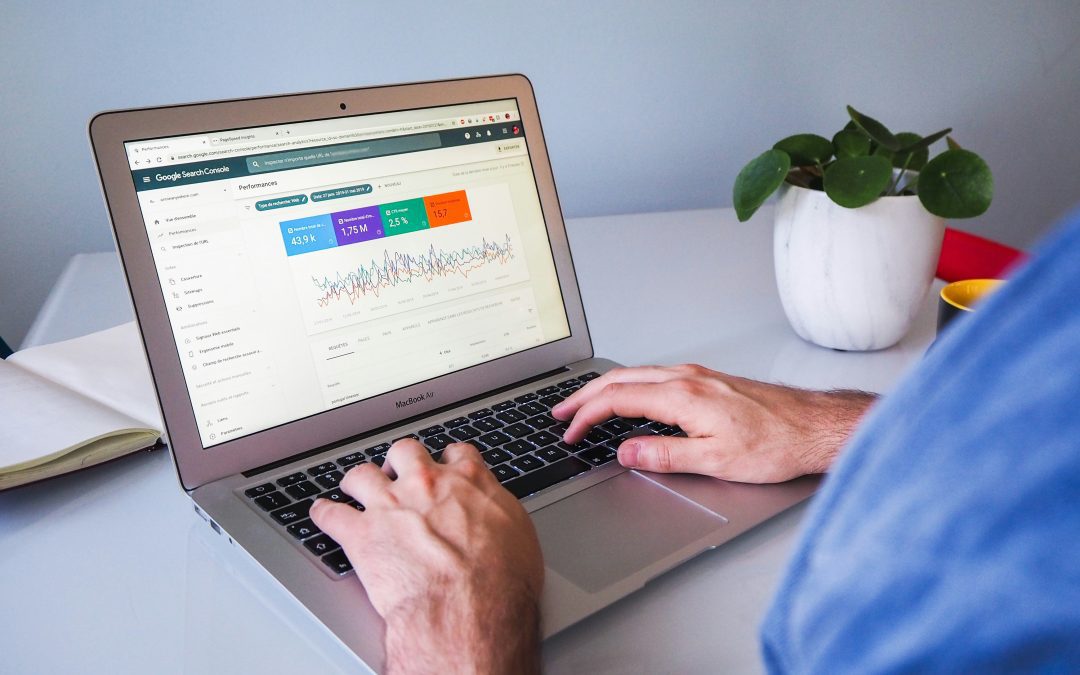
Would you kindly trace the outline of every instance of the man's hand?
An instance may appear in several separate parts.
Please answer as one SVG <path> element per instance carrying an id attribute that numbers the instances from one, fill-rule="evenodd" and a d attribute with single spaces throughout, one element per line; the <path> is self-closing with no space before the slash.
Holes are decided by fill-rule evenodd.
<path id="1" fill-rule="evenodd" d="M 642 417 L 681 427 L 689 437 L 640 436 L 623 441 L 618 450 L 618 459 L 624 466 L 659 472 L 697 473 L 735 481 L 757 483 L 780 482 L 811 473 L 825 473 L 856 424 L 876 397 L 868 393 L 852 391 L 817 392 L 759 382 L 719 373 L 696 365 L 615 369 L 593 380 L 553 409 L 555 418 L 571 421 L 563 439 L 572 444 L 581 441 L 590 427 L 613 416 Z"/>
<path id="2" fill-rule="evenodd" d="M 421 444 L 413 440 L 400 440 L 389 449 L 383 469 L 367 462 L 347 472 L 340 488 L 366 507 L 363 513 L 348 505 L 317 500 L 309 513 L 316 524 L 343 547 L 376 610 L 386 621 L 387 671 L 392 672 L 450 672 L 523 673 L 539 672 L 539 597 L 543 581 L 543 563 L 533 523 L 517 500 L 496 481 L 473 446 L 456 443 L 445 448 L 441 465 L 434 462 Z"/>

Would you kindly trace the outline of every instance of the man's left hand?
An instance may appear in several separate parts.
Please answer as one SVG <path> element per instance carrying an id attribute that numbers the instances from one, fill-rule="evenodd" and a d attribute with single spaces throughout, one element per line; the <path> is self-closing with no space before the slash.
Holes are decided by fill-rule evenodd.
<path id="1" fill-rule="evenodd" d="M 343 547 L 377 612 L 385 619 L 387 671 L 394 672 L 538 672 L 539 620 L 538 603 L 543 581 L 543 565 L 536 532 L 524 508 L 490 473 L 476 449 L 468 444 L 452 444 L 445 449 L 441 463 L 434 462 L 424 447 L 415 440 L 400 440 L 389 449 L 383 468 L 366 463 L 349 470 L 339 486 L 366 508 L 362 513 L 350 505 L 317 500 L 310 511 L 313 522 Z"/>

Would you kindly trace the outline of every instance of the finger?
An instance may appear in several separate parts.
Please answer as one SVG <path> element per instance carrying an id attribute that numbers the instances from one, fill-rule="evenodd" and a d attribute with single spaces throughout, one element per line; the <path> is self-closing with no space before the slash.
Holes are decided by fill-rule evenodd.
<path id="1" fill-rule="evenodd" d="M 575 444 L 581 441 L 592 426 L 615 416 L 632 417 L 644 417 L 669 424 L 675 424 L 681 407 L 685 405 L 686 398 L 679 389 L 672 387 L 670 382 L 660 383 L 613 382 L 609 384 L 595 396 L 583 404 L 574 416 L 563 437 L 567 443 Z"/>
<path id="2" fill-rule="evenodd" d="M 316 499 L 309 512 L 309 516 L 319 528 L 342 546 L 348 548 L 355 546 L 363 538 L 367 523 L 362 513 L 351 506 L 333 502 L 327 499 Z"/>
<path id="3" fill-rule="evenodd" d="M 427 450 L 419 441 L 409 438 L 396 441 L 386 453 L 386 460 L 383 467 L 383 471 L 392 477 L 399 477 L 421 466 L 434 462 Z"/>
<path id="4" fill-rule="evenodd" d="M 452 465 L 457 463 L 471 461 L 483 463 L 483 460 L 478 450 L 471 443 L 452 443 L 445 448 L 442 457 L 442 462 L 447 465 Z"/>
<path id="5" fill-rule="evenodd" d="M 709 453 L 715 439 L 654 436 L 644 436 L 627 439 L 618 447 L 618 460 L 624 467 L 662 473 L 693 473 L 713 475 L 718 467 L 714 466 L 716 458 Z"/>
<path id="6" fill-rule="evenodd" d="M 608 385 L 613 383 L 658 382 L 668 381 L 680 375 L 675 368 L 656 366 L 644 366 L 628 368 L 616 368 L 590 381 L 585 386 L 552 408 L 552 416 L 564 421 L 568 420 L 575 415 L 582 405 L 596 396 Z"/>
<path id="7" fill-rule="evenodd" d="M 374 464 L 365 462 L 349 470 L 340 482 L 340 488 L 367 508 L 385 504 L 391 499 L 389 489 L 391 482 L 390 478 Z"/>

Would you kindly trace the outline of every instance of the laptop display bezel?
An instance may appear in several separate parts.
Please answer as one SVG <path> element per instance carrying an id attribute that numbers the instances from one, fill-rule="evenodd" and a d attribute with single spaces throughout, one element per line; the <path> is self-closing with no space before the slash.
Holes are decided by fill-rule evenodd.
<path id="1" fill-rule="evenodd" d="M 170 106 L 99 113 L 90 122 L 89 131 L 107 208 L 158 397 L 167 436 L 183 487 L 188 490 L 258 466 L 269 464 L 464 400 L 592 356 L 592 348 L 532 86 L 524 75 L 504 75 Z M 252 434 L 206 449 L 202 444 L 124 146 L 131 141 L 395 111 L 511 98 L 517 101 L 539 197 L 570 330 L 569 337 Z M 420 388 L 432 395 L 403 408 L 395 404 Z"/>

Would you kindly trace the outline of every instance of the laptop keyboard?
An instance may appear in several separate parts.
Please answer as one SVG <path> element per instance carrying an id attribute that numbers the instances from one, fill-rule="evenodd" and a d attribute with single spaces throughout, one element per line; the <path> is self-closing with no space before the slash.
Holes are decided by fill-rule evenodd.
<path id="1" fill-rule="evenodd" d="M 572 446 L 560 440 L 567 426 L 550 416 L 551 408 L 599 374 L 590 372 L 500 402 L 399 437 L 418 439 L 438 462 L 445 447 L 454 442 L 469 442 L 477 447 L 490 470 L 503 485 L 519 499 L 531 495 L 614 460 L 619 446 L 631 431 L 673 436 L 682 434 L 680 428 L 644 419 L 613 418 L 593 428 L 581 443 Z M 316 498 L 320 497 L 350 505 L 362 512 L 365 508 L 337 487 L 347 470 L 366 461 L 382 467 L 391 443 L 383 442 L 318 464 L 245 489 L 243 494 L 302 547 L 318 558 L 332 572 L 340 575 L 350 572 L 352 566 L 336 542 L 321 531 L 308 517 L 308 511 Z"/>

